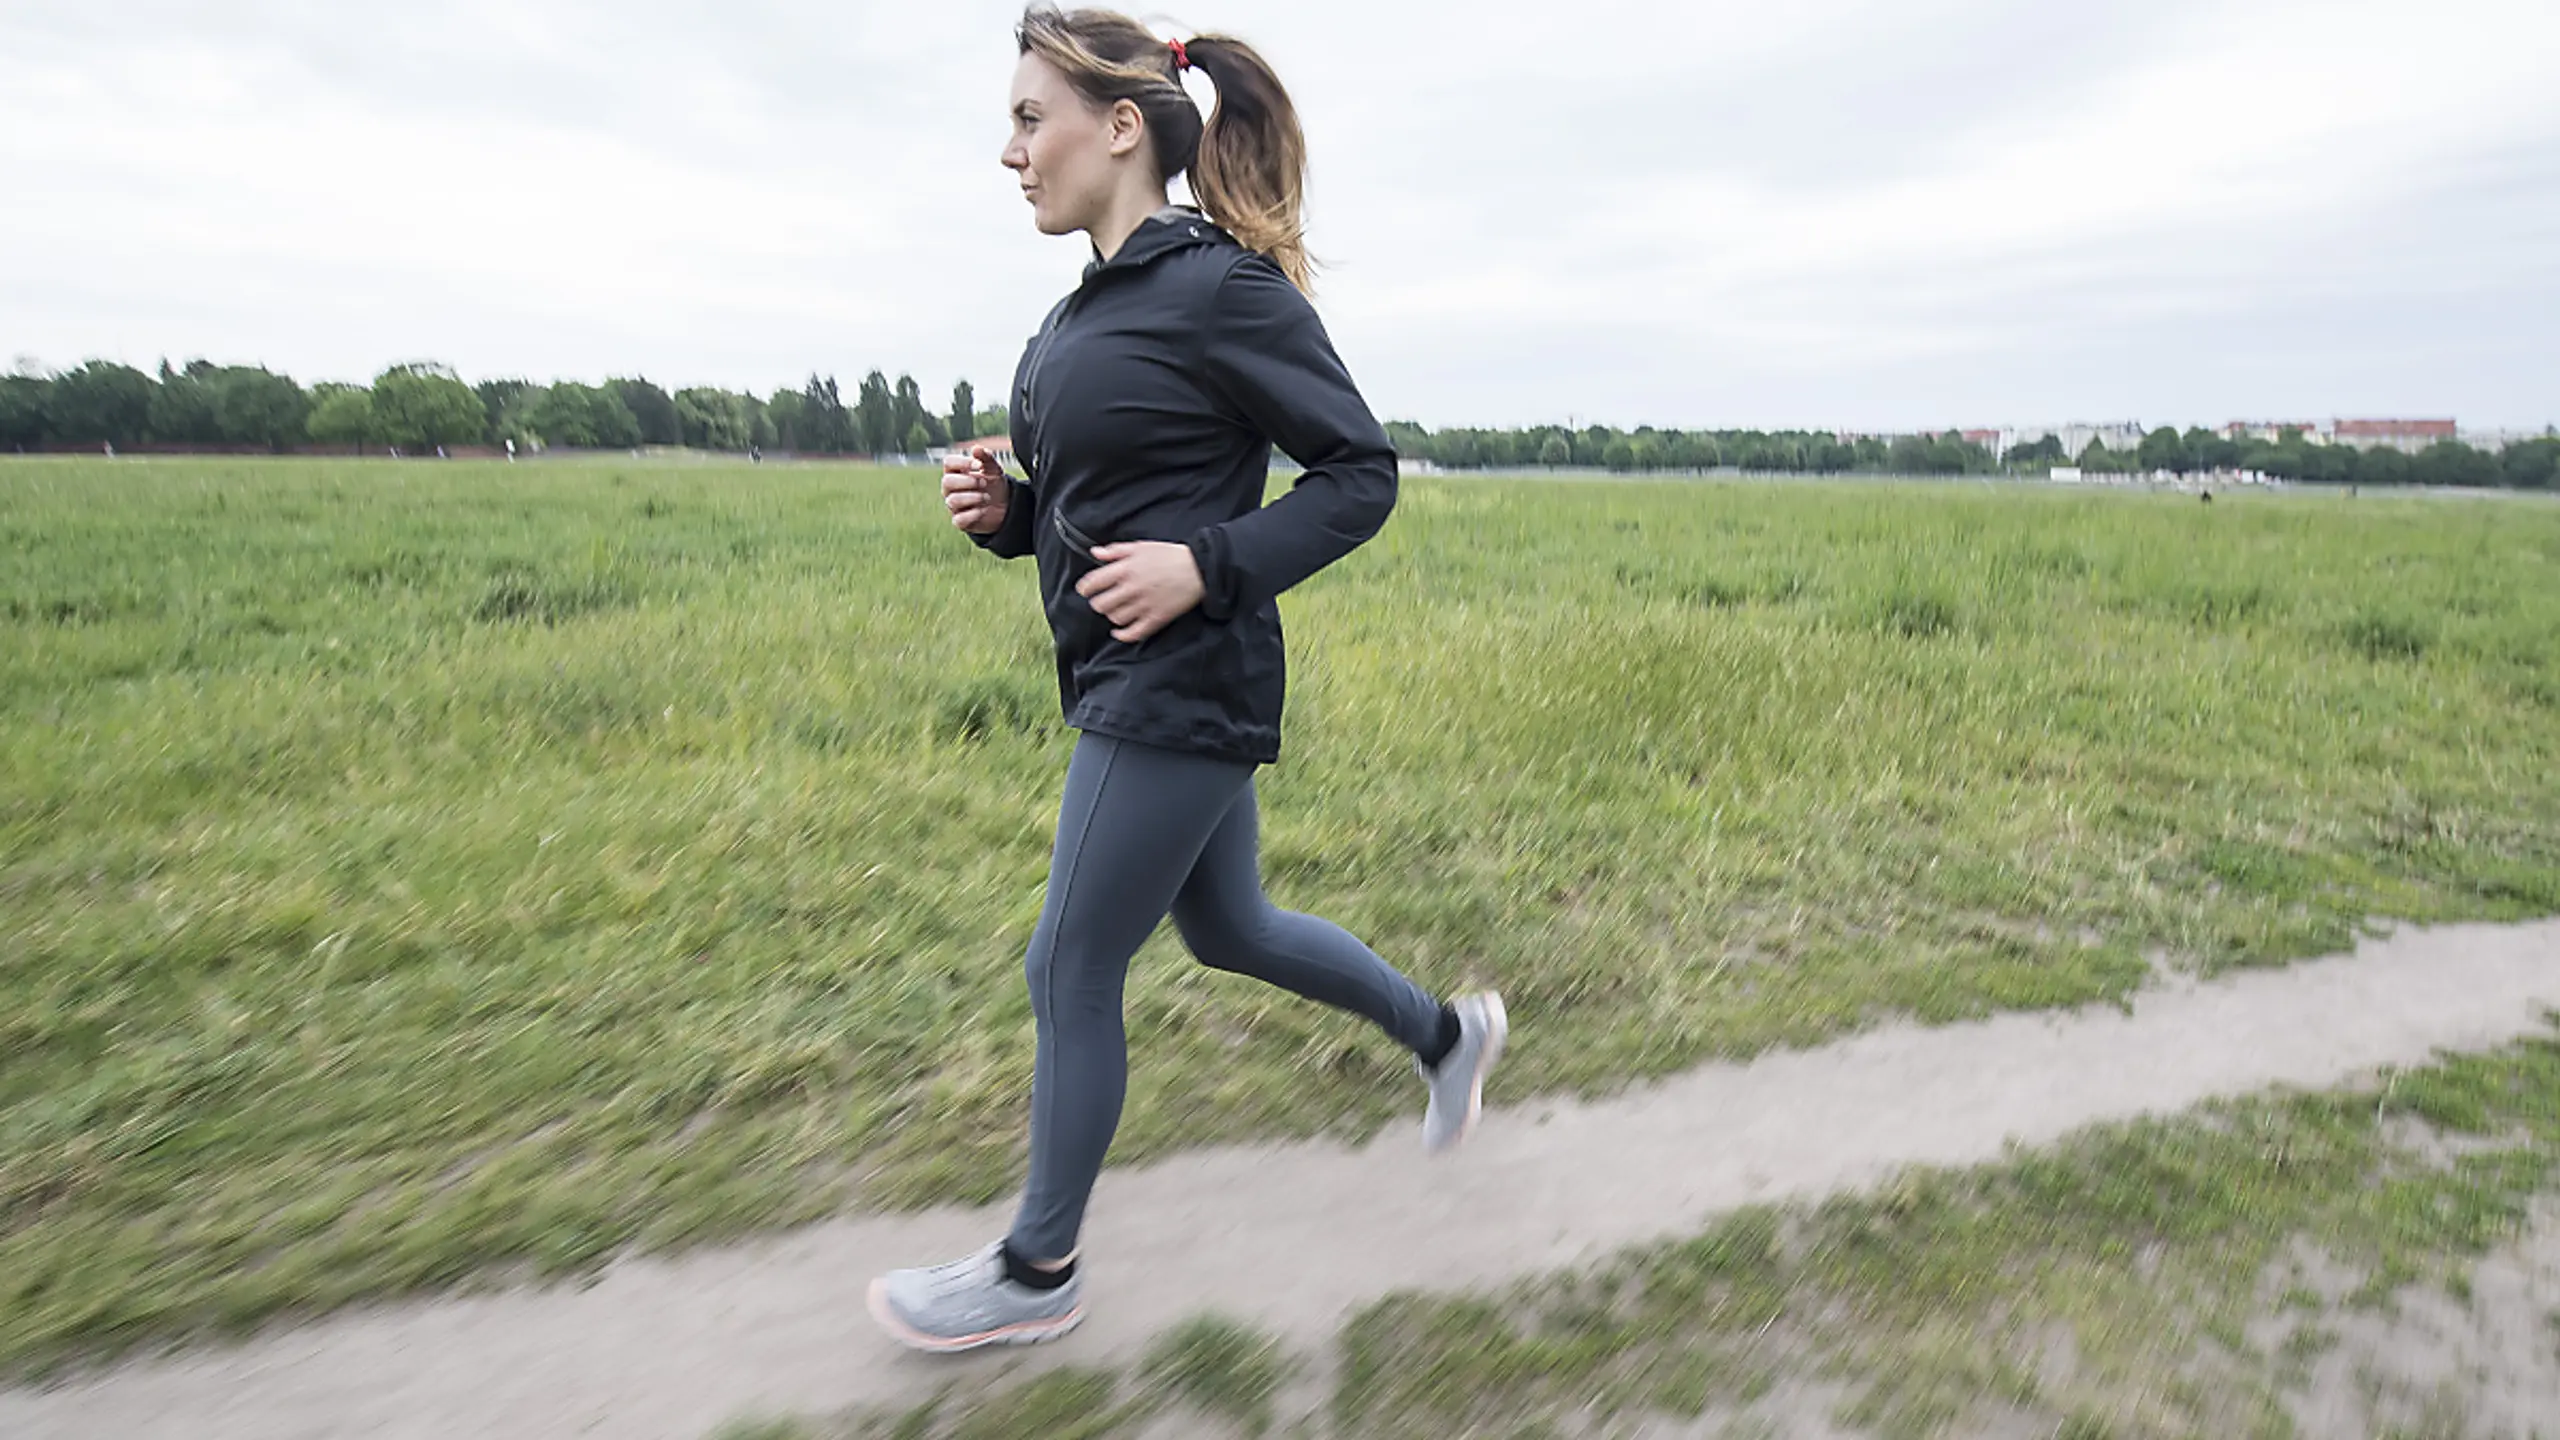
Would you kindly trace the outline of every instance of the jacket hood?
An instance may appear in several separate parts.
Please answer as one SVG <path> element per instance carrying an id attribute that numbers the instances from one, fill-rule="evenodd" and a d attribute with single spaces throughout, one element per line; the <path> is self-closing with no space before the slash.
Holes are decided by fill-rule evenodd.
<path id="1" fill-rule="evenodd" d="M 1097 253 L 1083 273 L 1087 281 L 1106 271 L 1139 268 L 1166 254 L 1199 246 L 1237 243 L 1195 208 L 1168 206 L 1145 219 L 1107 262 Z"/>

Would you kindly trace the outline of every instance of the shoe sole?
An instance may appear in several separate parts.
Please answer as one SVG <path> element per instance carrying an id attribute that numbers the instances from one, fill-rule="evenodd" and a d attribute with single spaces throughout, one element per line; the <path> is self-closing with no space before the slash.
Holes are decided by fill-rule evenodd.
<path id="1" fill-rule="evenodd" d="M 1079 1326 L 1084 1316 L 1084 1307 L 1080 1302 L 1065 1315 L 1053 1319 L 1023 1323 L 961 1337 L 935 1337 L 919 1331 L 898 1316 L 888 1302 L 884 1281 L 874 1280 L 867 1294 L 868 1309 L 875 1320 L 891 1337 L 910 1348 L 928 1353 L 956 1354 L 994 1346 L 1024 1346 L 1044 1343 L 1062 1337 Z"/>
<path id="2" fill-rule="evenodd" d="M 1484 1081 L 1500 1057 L 1507 1041 L 1507 1011 L 1501 996 L 1495 992 L 1486 992 L 1488 1033 L 1471 1078 L 1469 1102 L 1466 1117 L 1459 1129 L 1445 1144 L 1434 1148 L 1434 1153 L 1444 1153 L 1455 1148 L 1470 1136 L 1480 1120 L 1482 1109 L 1482 1092 Z"/>

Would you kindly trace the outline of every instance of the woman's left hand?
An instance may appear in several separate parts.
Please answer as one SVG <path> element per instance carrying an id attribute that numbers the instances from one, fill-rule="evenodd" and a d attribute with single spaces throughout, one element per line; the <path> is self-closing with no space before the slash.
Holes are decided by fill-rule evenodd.
<path id="1" fill-rule="evenodd" d="M 1196 563 L 1187 545 L 1150 541 L 1100 545 L 1090 553 L 1101 566 L 1084 577 L 1075 588 L 1097 611 L 1114 625 L 1113 639 L 1132 644 L 1145 640 L 1197 606 L 1206 592 Z"/>

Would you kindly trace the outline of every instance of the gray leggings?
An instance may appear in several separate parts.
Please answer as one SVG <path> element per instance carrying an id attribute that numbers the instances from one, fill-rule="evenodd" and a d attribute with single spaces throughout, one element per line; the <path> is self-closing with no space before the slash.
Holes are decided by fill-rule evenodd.
<path id="1" fill-rule="evenodd" d="M 1089 1194 L 1103 1165 L 1125 1098 L 1127 1067 L 1122 993 L 1131 958 L 1169 911 L 1186 946 L 1206 966 L 1244 974 L 1367 1018 L 1417 1054 L 1438 1038 L 1440 1004 L 1344 930 L 1324 920 L 1278 910 L 1263 895 L 1258 870 L 1258 818 L 1251 765 L 1179 753 L 1088 733 L 1080 736 L 1069 765 L 1045 903 L 1027 953 L 1026 969 L 1037 1034 L 1027 1190 L 1007 1241 L 1014 1254 L 1032 1262 L 1061 1260 L 1074 1253 Z"/>

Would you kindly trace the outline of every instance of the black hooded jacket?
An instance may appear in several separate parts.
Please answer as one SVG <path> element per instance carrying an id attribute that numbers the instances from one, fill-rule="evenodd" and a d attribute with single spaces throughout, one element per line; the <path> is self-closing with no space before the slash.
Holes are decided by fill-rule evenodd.
<path id="1" fill-rule="evenodd" d="M 1077 729 L 1186 752 L 1260 764 L 1278 759 L 1286 672 L 1277 596 L 1375 535 L 1395 504 L 1397 459 L 1305 298 L 1276 267 L 1192 211 L 1167 210 L 1143 223 L 1110 261 L 1093 264 L 1028 345 L 1013 386 L 1010 431 L 1028 482 L 1016 481 L 1004 527 L 977 542 L 1000 557 L 1036 556 L 1067 724 Z M 1143 642 L 1128 645 L 1074 588 L 1094 568 L 1093 547 L 1137 540 L 1187 544 L 1206 587 L 1203 603 Z M 1267 507 L 1262 504 L 1274 444 L 1306 468 L 1291 491 Z"/>

